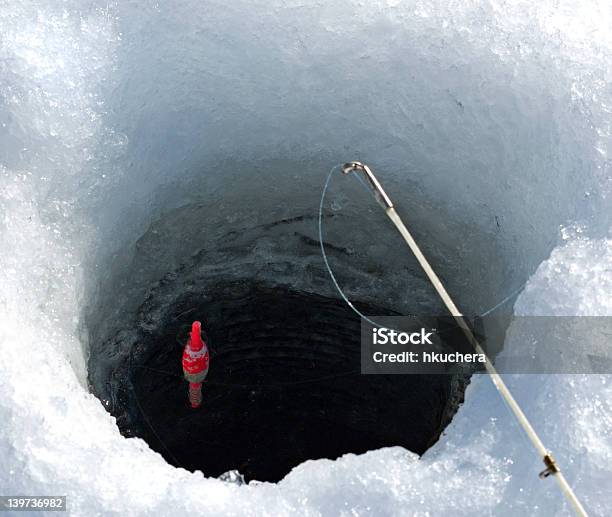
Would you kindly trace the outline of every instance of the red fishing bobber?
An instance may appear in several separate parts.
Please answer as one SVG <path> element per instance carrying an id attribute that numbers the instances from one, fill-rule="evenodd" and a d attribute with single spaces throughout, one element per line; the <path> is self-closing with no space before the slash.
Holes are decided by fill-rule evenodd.
<path id="1" fill-rule="evenodd" d="M 202 383 L 207 375 L 209 367 L 209 353 L 206 344 L 202 339 L 201 334 L 201 324 L 198 320 L 192 323 L 192 329 L 190 333 L 190 338 L 185 346 L 182 358 L 182 364 L 185 379 L 189 382 L 189 398 L 192 408 L 196 408 L 200 406 L 202 401 Z"/>

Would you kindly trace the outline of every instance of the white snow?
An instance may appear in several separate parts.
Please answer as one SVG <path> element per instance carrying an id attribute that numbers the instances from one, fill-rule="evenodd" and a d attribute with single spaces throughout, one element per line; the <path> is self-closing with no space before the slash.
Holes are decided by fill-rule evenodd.
<path id="1" fill-rule="evenodd" d="M 292 1 L 182 2 L 11 1 L 0 1 L 0 460 L 0 494 L 66 494 L 72 515 L 378 515 L 555 515 L 569 513 L 553 480 L 537 480 L 542 466 L 485 376 L 478 376 L 469 387 L 465 403 L 443 437 L 421 460 L 399 447 L 338 459 L 305 462 L 278 484 L 255 483 L 240 486 L 171 467 L 140 439 L 124 439 L 100 402 L 86 388 L 87 324 L 114 272 L 130 261 L 133 244 L 159 214 L 183 204 L 237 198 L 244 216 L 260 222 L 316 206 L 324 172 L 337 162 L 358 157 L 376 166 L 414 227 L 462 306 L 479 311 L 494 304 L 532 275 L 514 310 L 519 315 L 612 315 L 612 248 L 609 233 L 611 71 L 610 8 L 606 1 L 494 2 L 414 2 Z M 592 515 L 612 514 L 612 375 L 539 376 L 512 375 L 506 381 Z M 177 257 L 192 251 L 179 234 L 172 245 Z M 153 268 L 142 275 L 143 285 L 160 273 Z M 559 227 L 576 223 L 578 230 L 560 232 Z"/>

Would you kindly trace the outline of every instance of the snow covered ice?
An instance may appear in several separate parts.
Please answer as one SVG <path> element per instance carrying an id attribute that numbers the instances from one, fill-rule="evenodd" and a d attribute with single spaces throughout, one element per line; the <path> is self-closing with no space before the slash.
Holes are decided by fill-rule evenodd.
<path id="1" fill-rule="evenodd" d="M 270 222 L 315 212 L 325 175 L 334 164 L 356 158 L 373 165 L 461 308 L 479 314 L 527 282 L 514 305 L 515 315 L 612 315 L 612 246 L 610 226 L 612 12 L 606 1 L 482 2 L 385 2 L 236 1 L 229 6 L 211 2 L 118 2 L 30 0 L 0 2 L 0 465 L 0 494 L 66 494 L 71 515 L 445 515 L 561 515 L 571 513 L 553 480 L 538 481 L 541 463 L 486 377 L 476 375 L 466 393 L 466 400 L 440 440 L 420 459 L 400 446 L 303 463 L 277 484 L 226 482 L 170 466 L 141 439 L 122 437 L 113 418 L 89 390 L 87 368 L 94 341 L 122 324 L 126 309 L 146 296 L 148 287 L 214 240 L 216 228 L 259 228 Z M 506 382 L 592 515 L 612 514 L 612 375 L 511 375 Z M 388 252 L 394 240 L 372 244 L 362 232 L 328 225 L 330 243 L 352 247 L 355 279 L 346 289 L 351 298 L 393 305 L 399 312 L 437 307 L 418 277 L 401 270 L 406 250 Z M 258 241 L 249 264 L 230 254 L 225 257 L 235 275 L 254 270 L 280 253 L 263 229 L 254 231 Z M 370 258 L 384 256 L 390 267 L 376 279 L 363 272 Z M 340 212 L 351 204 L 336 190 L 335 208 Z M 317 278 L 317 271 L 304 267 L 303 285 Z M 199 240 L 185 239 L 190 226 L 198 226 Z"/>

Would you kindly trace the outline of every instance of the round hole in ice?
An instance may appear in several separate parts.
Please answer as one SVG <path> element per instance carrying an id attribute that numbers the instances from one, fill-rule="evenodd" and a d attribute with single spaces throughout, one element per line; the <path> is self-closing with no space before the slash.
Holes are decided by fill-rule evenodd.
<path id="1" fill-rule="evenodd" d="M 215 476 L 237 469 L 248 479 L 279 481 L 294 467 L 308 459 L 336 458 L 348 452 L 359 453 L 397 444 L 420 454 L 436 441 L 459 405 L 465 384 L 464 375 L 361 375 L 360 370 L 360 319 L 334 292 L 319 255 L 318 243 L 307 235 L 315 230 L 314 215 L 278 219 L 262 225 L 228 218 L 218 224 L 206 222 L 207 238 L 199 241 L 196 231 L 188 239 L 181 229 L 193 227 L 187 221 L 202 220 L 202 206 L 186 206 L 163 215 L 139 240 L 130 263 L 119 268 L 108 282 L 108 294 L 101 297 L 91 327 L 89 374 L 91 388 L 115 417 L 124 436 L 140 436 L 171 464 Z M 181 355 L 192 320 L 202 320 L 211 350 L 211 367 L 204 387 L 202 408 L 195 410 L 188 407 L 186 382 L 182 378 Z M 371 261 L 372 252 L 357 254 L 348 248 L 328 243 L 334 265 L 345 265 L 337 272 L 343 280 L 363 272 L 357 288 L 385 277 Z M 357 305 L 368 314 L 398 314 L 397 307 L 389 308 L 382 297 L 366 296 L 367 290 L 361 295 L 369 299 Z M 338 245 L 342 219 L 337 212 L 326 214 L 341 221 L 329 225 L 329 234 Z M 180 260 L 171 259 L 175 246 L 184 248 L 195 241 L 200 242 L 195 251 L 179 254 Z M 407 288 L 423 281 L 416 272 L 401 272 Z M 355 213 L 349 225 L 358 224 L 367 231 L 372 229 Z M 148 281 L 159 266 L 167 271 L 160 280 Z M 355 228 L 348 239 L 363 239 Z M 391 284 L 386 290 L 394 296 Z"/>

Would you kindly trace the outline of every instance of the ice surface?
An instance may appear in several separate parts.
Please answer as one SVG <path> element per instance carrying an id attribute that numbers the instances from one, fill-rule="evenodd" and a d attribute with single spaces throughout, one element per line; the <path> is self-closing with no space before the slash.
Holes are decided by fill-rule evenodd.
<path id="1" fill-rule="evenodd" d="M 230 196 L 241 217 L 261 223 L 316 207 L 324 172 L 337 162 L 360 157 L 385 174 L 386 184 L 449 285 L 463 306 L 478 313 L 496 302 L 534 273 L 514 308 L 518 314 L 611 315 L 611 245 L 609 240 L 610 116 L 611 11 L 606 2 L 464 2 L 447 7 L 446 2 L 291 2 L 184 2 L 0 1 L 0 459 L 0 493 L 67 494 L 73 515 L 206 514 L 241 515 L 476 515 L 553 515 L 568 512 L 553 481 L 536 479 L 541 466 L 485 376 L 473 380 L 464 404 L 442 440 L 420 459 L 399 448 L 304 463 L 278 484 L 235 485 L 170 467 L 141 440 L 122 438 L 112 418 L 86 388 L 87 320 L 108 287 L 108 278 L 131 261 L 130 247 L 163 212 L 190 203 L 224 202 Z M 612 514 L 612 418 L 610 376 L 511 376 L 509 385 L 589 509 L 595 516 Z M 172 241 L 170 263 L 202 247 L 178 236 Z M 150 264 L 140 279 L 142 289 L 162 273 Z M 559 239 L 559 226 L 575 223 L 582 228 Z"/>

